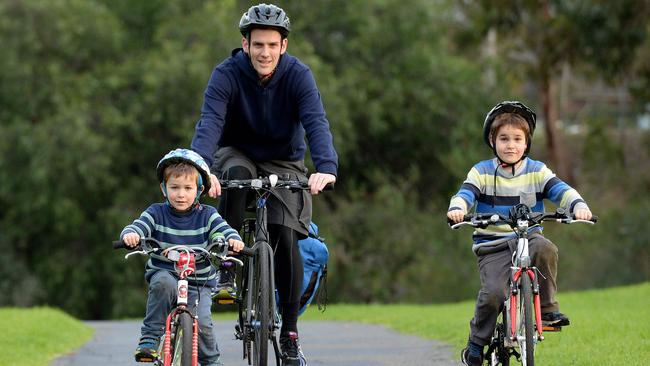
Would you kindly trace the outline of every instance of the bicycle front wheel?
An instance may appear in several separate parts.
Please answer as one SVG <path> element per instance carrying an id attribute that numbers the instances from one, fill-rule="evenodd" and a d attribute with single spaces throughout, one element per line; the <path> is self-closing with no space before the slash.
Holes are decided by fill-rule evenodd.
<path id="1" fill-rule="evenodd" d="M 192 353 L 193 319 L 187 312 L 181 312 L 176 318 L 174 325 L 174 329 L 172 329 L 172 353 L 171 366 L 192 366 Z"/>
<path id="2" fill-rule="evenodd" d="M 270 248 L 267 243 L 260 242 L 258 245 L 255 256 L 254 280 L 252 284 L 253 289 L 252 294 L 254 297 L 252 312 L 253 340 L 253 365 L 266 366 L 268 361 L 268 351 L 271 314 L 270 266 L 270 255 L 272 255 Z"/>
<path id="3" fill-rule="evenodd" d="M 534 311 L 532 285 L 530 278 L 526 273 L 523 273 L 520 280 L 520 319 L 522 320 L 520 324 L 519 331 L 518 340 L 520 347 L 522 362 L 523 366 L 534 366 L 535 339 L 534 316 Z"/>

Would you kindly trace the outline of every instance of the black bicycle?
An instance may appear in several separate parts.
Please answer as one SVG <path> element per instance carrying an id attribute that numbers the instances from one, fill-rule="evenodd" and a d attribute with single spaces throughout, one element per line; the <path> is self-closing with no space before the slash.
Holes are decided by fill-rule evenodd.
<path id="1" fill-rule="evenodd" d="M 511 208 L 508 216 L 496 213 L 487 213 L 466 215 L 463 221 L 456 224 L 450 222 L 451 228 L 456 229 L 465 225 L 477 228 L 485 228 L 489 226 L 509 225 L 515 233 L 518 242 L 516 251 L 513 255 L 510 279 L 508 285 L 510 289 L 510 293 L 503 306 L 497 322 L 493 336 L 486 353 L 485 362 L 491 366 L 509 366 L 512 355 L 525 366 L 534 366 L 535 349 L 538 343 L 544 339 L 542 334 L 544 330 L 560 330 L 552 327 L 545 329 L 542 323 L 541 314 L 538 279 L 539 271 L 531 263 L 528 244 L 528 229 L 539 225 L 544 221 L 554 221 L 566 224 L 579 223 L 593 224 L 598 220 L 595 216 L 590 220 L 577 220 L 567 215 L 561 207 L 554 212 L 547 212 L 539 213 L 531 212 L 528 206 L 520 204 Z"/>
<path id="2" fill-rule="evenodd" d="M 235 337 L 243 342 L 243 358 L 248 359 L 248 363 L 257 366 L 267 366 L 269 342 L 272 346 L 275 354 L 276 365 L 281 365 L 280 352 L 276 333 L 281 325 L 281 318 L 278 311 L 276 300 L 276 290 L 274 274 L 274 260 L 273 251 L 269 243 L 267 224 L 267 200 L 278 190 L 289 190 L 295 192 L 310 189 L 308 183 L 304 181 L 284 179 L 278 179 L 277 175 L 262 178 L 241 180 L 220 180 L 222 190 L 242 189 L 251 190 L 256 193 L 255 218 L 245 220 L 242 230 L 245 244 L 254 250 L 254 256 L 245 260 L 241 273 L 236 300 L 239 306 L 238 322 L 235 329 Z"/>

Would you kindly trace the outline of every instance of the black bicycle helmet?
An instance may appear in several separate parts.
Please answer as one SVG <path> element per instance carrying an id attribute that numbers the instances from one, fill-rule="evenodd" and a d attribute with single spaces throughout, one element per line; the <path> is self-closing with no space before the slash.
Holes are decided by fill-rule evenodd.
<path id="1" fill-rule="evenodd" d="M 239 28 L 242 35 L 246 37 L 252 28 L 261 27 L 270 27 L 275 28 L 280 32 L 283 37 L 287 37 L 291 28 L 289 18 L 284 10 L 276 5 L 262 3 L 251 7 L 244 13 L 239 23 Z"/>
<path id="2" fill-rule="evenodd" d="M 527 121 L 529 125 L 530 133 L 528 137 L 526 153 L 530 151 L 532 137 L 536 126 L 536 115 L 532 110 L 522 103 L 518 101 L 503 101 L 494 106 L 486 116 L 483 127 L 484 142 L 491 148 L 493 148 L 490 139 L 490 132 L 492 124 L 497 116 L 504 113 L 514 113 L 519 115 Z"/>

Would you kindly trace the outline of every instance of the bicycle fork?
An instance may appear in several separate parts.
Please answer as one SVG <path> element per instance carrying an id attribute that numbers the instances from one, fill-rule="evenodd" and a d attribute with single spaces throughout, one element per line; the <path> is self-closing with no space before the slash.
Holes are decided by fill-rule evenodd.
<path id="1" fill-rule="evenodd" d="M 510 307 L 511 331 L 510 335 L 513 342 L 516 338 L 517 316 L 517 296 L 519 292 L 519 285 L 521 276 L 525 274 L 531 279 L 532 287 L 535 316 L 535 320 L 538 338 L 540 341 L 544 339 L 542 332 L 543 332 L 541 316 L 541 309 L 538 278 L 535 273 L 535 267 L 530 268 L 518 268 L 511 277 L 510 296 Z"/>
<path id="2" fill-rule="evenodd" d="M 166 320 L 165 327 L 163 351 L 163 366 L 171 366 L 171 323 L 177 316 L 184 312 L 189 314 L 192 320 L 192 327 L 193 331 L 192 342 L 192 366 L 198 366 L 198 318 L 193 315 L 192 312 L 187 309 L 188 297 L 188 281 L 185 279 L 180 279 L 177 284 L 177 302 L 178 306 L 171 311 Z M 176 334 L 178 334 L 178 330 L 176 330 Z"/>

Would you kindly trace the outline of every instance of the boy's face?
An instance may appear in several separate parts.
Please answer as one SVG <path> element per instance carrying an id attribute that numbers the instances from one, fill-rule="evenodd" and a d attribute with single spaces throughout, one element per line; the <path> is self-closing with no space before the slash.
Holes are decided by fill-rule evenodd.
<path id="1" fill-rule="evenodd" d="M 242 46 L 245 52 L 249 54 L 252 65 L 260 77 L 268 75 L 273 72 L 277 65 L 281 55 L 285 53 L 288 42 L 287 38 L 282 39 L 280 32 L 272 29 L 253 29 L 250 33 L 250 41 L 244 36 L 242 40 Z"/>
<path id="2" fill-rule="evenodd" d="M 525 152 L 527 147 L 526 134 L 522 129 L 509 125 L 503 125 L 497 132 L 495 142 L 495 149 L 499 158 L 504 162 L 509 164 L 513 164 L 519 161 Z"/>
<path id="3" fill-rule="evenodd" d="M 171 206 L 178 211 L 185 211 L 191 208 L 197 196 L 197 176 L 185 175 L 176 176 L 172 175 L 165 181 L 166 191 L 166 196 Z M 161 183 L 161 187 L 164 195 L 165 193 Z"/>

